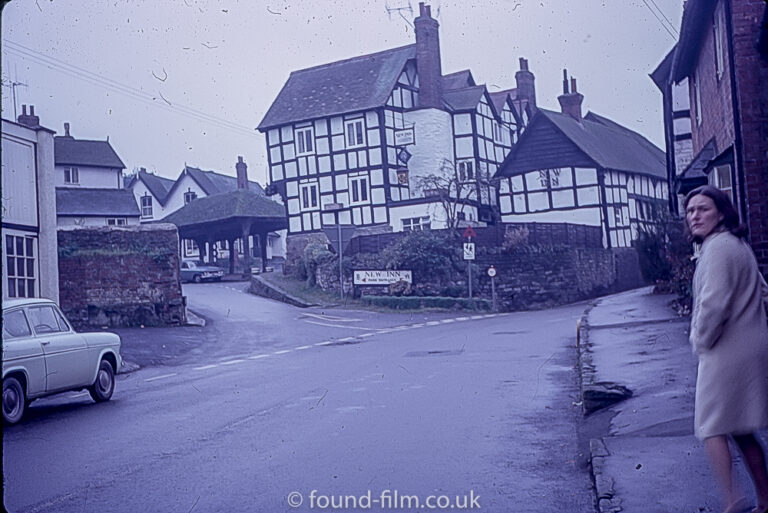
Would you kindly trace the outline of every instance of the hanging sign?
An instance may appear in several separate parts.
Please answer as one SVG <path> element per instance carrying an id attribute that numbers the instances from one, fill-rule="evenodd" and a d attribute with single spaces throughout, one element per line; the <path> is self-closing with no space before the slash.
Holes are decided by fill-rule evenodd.
<path id="1" fill-rule="evenodd" d="M 415 144 L 415 132 L 413 127 L 405 129 L 395 130 L 394 135 L 395 146 L 404 146 L 408 145 Z"/>

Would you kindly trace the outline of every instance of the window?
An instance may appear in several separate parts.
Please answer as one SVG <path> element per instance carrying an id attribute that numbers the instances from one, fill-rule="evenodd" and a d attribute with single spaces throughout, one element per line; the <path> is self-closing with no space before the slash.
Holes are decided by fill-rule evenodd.
<path id="1" fill-rule="evenodd" d="M 300 185 L 300 192 L 301 210 L 318 210 L 318 187 L 317 183 L 306 183 Z"/>
<path id="2" fill-rule="evenodd" d="M 306 127 L 304 128 L 297 128 L 295 131 L 295 147 L 297 155 L 305 155 L 314 153 L 313 134 L 312 127 Z"/>
<path id="3" fill-rule="evenodd" d="M 367 176 L 361 176 L 359 177 L 354 177 L 350 178 L 350 186 L 351 200 L 350 205 L 368 203 L 369 199 L 368 178 Z"/>
<path id="4" fill-rule="evenodd" d="M 53 307 L 49 306 L 35 306 L 27 309 L 28 318 L 34 330 L 38 334 L 55 333 L 69 330 L 66 324 L 63 328 L 59 326 L 58 319 Z"/>
<path id="5" fill-rule="evenodd" d="M 701 125 L 703 117 L 702 115 L 702 111 L 701 94 L 698 74 L 695 74 L 693 78 L 692 83 L 694 90 L 695 114 L 697 125 Z"/>
<path id="6" fill-rule="evenodd" d="M 108 218 L 106 219 L 108 227 L 109 226 L 123 226 L 127 225 L 127 219 L 125 218 Z"/>
<path id="7" fill-rule="evenodd" d="M 76 167 L 64 168 L 64 182 L 68 184 L 79 184 L 79 170 Z"/>
<path id="8" fill-rule="evenodd" d="M 716 75 L 718 79 L 722 78 L 725 67 L 725 50 L 726 42 L 724 25 L 722 3 L 714 14 L 714 27 L 715 63 Z"/>
<path id="9" fill-rule="evenodd" d="M 401 219 L 403 231 L 420 231 L 432 229 L 431 228 L 430 216 L 421 216 L 423 217 L 407 218 Z"/>
<path id="10" fill-rule="evenodd" d="M 31 237 L 27 237 L 10 235 L 6 235 L 6 270 L 8 293 L 9 297 L 36 297 L 35 271 L 36 267 L 35 254 L 35 240 Z"/>
<path id="11" fill-rule="evenodd" d="M 462 160 L 457 163 L 459 178 L 460 181 L 469 181 L 474 180 L 475 176 L 474 167 L 474 160 Z"/>
<path id="12" fill-rule="evenodd" d="M 495 121 L 493 125 L 494 141 L 499 142 L 503 142 L 503 130 L 502 125 Z"/>
<path id="13" fill-rule="evenodd" d="M 352 148 L 362 146 L 365 144 L 363 125 L 363 119 L 346 121 L 345 125 L 347 148 Z"/>
<path id="14" fill-rule="evenodd" d="M 714 168 L 710 175 L 711 184 L 726 193 L 731 201 L 733 202 L 733 190 L 731 176 L 731 168 L 729 164 L 724 164 Z"/>
<path id="15" fill-rule="evenodd" d="M 184 204 L 186 205 L 188 204 L 195 199 L 196 199 L 197 195 L 195 192 L 187 190 L 189 191 L 185 193 L 184 194 Z"/>
<path id="16" fill-rule="evenodd" d="M 7 313 L 3 312 L 2 325 L 2 336 L 3 340 L 13 338 L 31 336 L 31 331 L 23 310 L 15 310 Z"/>
<path id="17" fill-rule="evenodd" d="M 185 255 L 190 255 L 194 254 L 198 252 L 198 247 L 194 240 L 190 239 L 185 239 L 184 242 Z"/>
<path id="18" fill-rule="evenodd" d="M 146 195 L 141 197 L 141 215 L 143 218 L 152 217 L 153 215 L 153 205 L 152 196 Z"/>

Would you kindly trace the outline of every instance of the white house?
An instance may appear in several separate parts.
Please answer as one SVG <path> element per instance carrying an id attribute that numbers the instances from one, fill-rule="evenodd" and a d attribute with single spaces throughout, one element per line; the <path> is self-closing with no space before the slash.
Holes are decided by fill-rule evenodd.
<path id="1" fill-rule="evenodd" d="M 58 224 L 62 226 L 122 226 L 139 224 L 140 213 L 131 192 L 123 188 L 123 180 L 122 173 L 125 166 L 108 141 L 74 139 L 70 134 L 70 124 L 64 123 L 65 135 L 54 137 L 54 145 Z"/>
<path id="2" fill-rule="evenodd" d="M 629 247 L 638 236 L 639 230 L 654 225 L 667 206 L 668 193 L 664 152 L 640 135 L 606 118 L 590 112 L 582 117 L 581 111 L 583 96 L 577 92 L 575 78 L 568 87 L 567 72 L 564 72 L 564 93 L 558 98 L 563 112 L 555 112 L 539 109 L 495 176 L 500 182 L 500 208 L 503 222 L 564 222 L 602 227 L 604 247 Z"/>
<path id="3" fill-rule="evenodd" d="M 2 118 L 2 238 L 4 261 L 2 267 L 2 289 L 3 299 L 19 297 L 45 297 L 58 301 L 59 297 L 54 164 L 54 131 L 41 127 L 32 105 L 28 114 L 24 105 L 23 112 L 17 123 Z"/>
<path id="4" fill-rule="evenodd" d="M 338 222 L 380 231 L 398 231 L 445 227 L 460 221 L 482 225 L 498 220 L 496 189 L 490 180 L 520 134 L 525 121 L 535 112 L 534 78 L 524 59 L 516 76 L 517 88 L 492 93 L 483 85 L 477 85 L 468 70 L 442 75 L 437 21 L 431 17 L 430 7 L 420 3 L 420 15 L 414 20 L 415 44 L 292 72 L 258 128 L 266 134 L 271 185 L 267 192 L 281 194 L 289 221 L 289 247 L 293 238 L 298 247 L 324 227 Z M 444 206 L 446 193 L 458 208 L 453 218 Z"/>

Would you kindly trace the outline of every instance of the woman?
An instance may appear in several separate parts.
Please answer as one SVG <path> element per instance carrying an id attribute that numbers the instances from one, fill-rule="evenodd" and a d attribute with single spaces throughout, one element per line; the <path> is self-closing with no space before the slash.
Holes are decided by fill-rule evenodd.
<path id="1" fill-rule="evenodd" d="M 768 325 L 763 298 L 768 288 L 759 272 L 755 257 L 745 240 L 746 229 L 739 225 L 737 213 L 726 194 L 712 186 L 702 186 L 690 192 L 685 198 L 686 226 L 693 241 L 702 244 L 693 280 L 694 303 L 691 323 L 690 340 L 699 360 L 695 402 L 695 435 L 704 442 L 717 478 L 725 494 L 727 505 L 726 513 L 738 513 L 748 510 L 749 504 L 734 483 L 728 437 L 732 438 L 743 454 L 757 494 L 757 506 L 751 513 L 765 513 L 768 509 L 768 475 L 765 452 L 755 435 L 757 431 L 768 427 Z"/>

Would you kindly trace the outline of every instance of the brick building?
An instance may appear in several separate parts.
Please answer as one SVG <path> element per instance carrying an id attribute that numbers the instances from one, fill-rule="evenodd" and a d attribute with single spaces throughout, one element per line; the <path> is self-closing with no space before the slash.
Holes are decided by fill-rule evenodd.
<path id="1" fill-rule="evenodd" d="M 768 275 L 768 4 L 763 0 L 688 0 L 684 10 L 679 41 L 673 51 L 667 84 L 678 84 L 688 81 L 693 159 L 681 173 L 669 168 L 677 193 L 684 194 L 703 181 L 726 191 L 732 198 L 742 220 L 749 227 L 749 240 L 757 256 L 762 272 Z"/>

